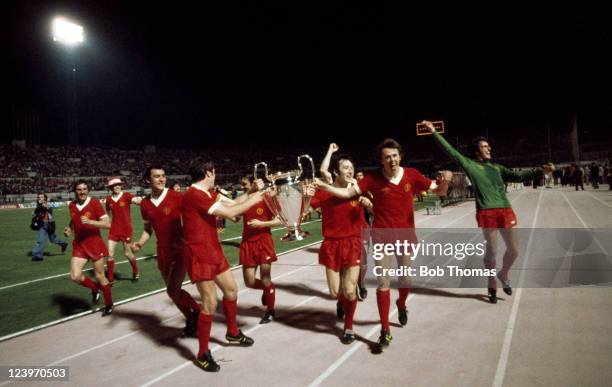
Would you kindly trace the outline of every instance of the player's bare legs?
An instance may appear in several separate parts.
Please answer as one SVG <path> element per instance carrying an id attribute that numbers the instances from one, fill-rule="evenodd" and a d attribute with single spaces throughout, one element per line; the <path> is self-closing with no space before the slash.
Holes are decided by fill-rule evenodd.
<path id="1" fill-rule="evenodd" d="M 185 278 L 186 273 L 182 265 L 175 265 L 177 264 L 171 266 L 167 273 L 162 272 L 162 277 L 166 285 L 166 293 L 185 317 L 186 319 L 186 325 L 184 332 L 186 336 L 196 336 L 198 314 L 201 308 L 201 307 L 191 296 L 188 292 L 182 289 L 182 284 Z"/>
<path id="2" fill-rule="evenodd" d="M 259 266 L 260 270 L 260 275 L 261 281 L 263 285 L 263 300 L 267 309 L 266 308 L 266 312 L 260 321 L 260 324 L 264 324 L 270 322 L 275 316 L 275 288 L 272 282 L 271 277 L 271 264 L 263 264 Z"/>
<path id="3" fill-rule="evenodd" d="M 83 269 L 87 263 L 88 259 L 77 257 L 72 257 L 71 262 L 70 279 L 76 283 L 91 290 L 92 294 L 92 303 L 97 304 L 99 300 L 99 290 L 102 290 L 105 301 L 105 310 L 103 313 L 104 316 L 112 313 L 113 307 L 113 303 L 109 283 L 104 274 L 104 260 L 100 259 L 93 262 L 94 271 L 98 284 L 94 282 L 87 276 L 83 275 Z"/>
<path id="4" fill-rule="evenodd" d="M 137 282 L 140 278 L 140 276 L 137 264 L 136 258 L 129 242 L 123 241 L 122 240 L 122 244 L 124 249 L 124 254 L 131 266 L 132 270 L 132 282 Z"/>
<path id="5" fill-rule="evenodd" d="M 337 299 L 336 312 L 338 318 L 340 319 L 344 317 L 344 296 L 341 290 L 341 279 L 340 272 L 338 272 L 326 267 L 326 277 L 330 295 L 333 299 Z"/>
<path id="6" fill-rule="evenodd" d="M 391 300 L 390 291 L 391 278 L 384 272 L 379 276 L 377 278 L 378 282 L 377 295 L 377 304 L 381 325 L 381 332 L 379 340 L 379 344 L 381 348 L 389 345 L 392 339 L 390 331 L 389 313 Z M 392 267 L 393 255 L 385 255 L 382 259 L 375 261 L 375 265 L 379 266 L 383 269 L 388 269 Z"/>
<path id="7" fill-rule="evenodd" d="M 342 276 L 341 283 L 344 302 L 343 308 L 345 313 L 344 328 L 344 333 L 341 341 L 345 344 L 350 344 L 356 339 L 353 330 L 353 320 L 357 303 L 357 284 L 360 273 L 360 266 L 353 266 L 342 270 Z"/>
<path id="8" fill-rule="evenodd" d="M 484 259 L 484 267 L 491 270 L 496 268 L 497 240 L 497 229 L 485 228 L 482 229 L 486 244 L 486 249 Z M 497 301 L 496 293 L 497 289 L 497 282 L 495 277 L 488 277 L 488 289 L 489 299 L 491 303 L 496 303 Z"/>
<path id="9" fill-rule="evenodd" d="M 238 329 L 237 322 L 237 285 L 229 268 L 227 270 L 217 275 L 214 281 L 221 290 L 223 294 L 223 309 L 226 320 L 227 328 L 226 339 L 229 343 L 236 344 L 243 346 L 251 346 L 254 342 L 252 339 L 246 336 Z"/>
<path id="10" fill-rule="evenodd" d="M 112 283 L 114 283 L 114 267 L 115 263 L 114 259 L 115 255 L 115 251 L 117 244 L 117 242 L 109 239 L 108 242 L 109 257 L 107 259 L 107 270 L 108 280 Z"/>
<path id="11" fill-rule="evenodd" d="M 504 292 L 510 296 L 512 293 L 512 289 L 509 284 L 509 278 L 508 280 L 509 271 L 518 257 L 518 233 L 515 227 L 511 228 L 500 229 L 500 233 L 506 245 L 506 251 L 503 257 L 503 266 L 497 277 L 501 281 Z"/>

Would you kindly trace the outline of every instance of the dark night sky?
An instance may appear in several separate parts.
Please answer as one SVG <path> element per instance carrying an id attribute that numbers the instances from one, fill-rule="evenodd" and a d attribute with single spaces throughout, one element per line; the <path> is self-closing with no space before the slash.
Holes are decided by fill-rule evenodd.
<path id="1" fill-rule="evenodd" d="M 50 19 L 57 14 L 68 16 L 86 26 L 86 45 L 78 48 L 79 126 L 84 143 L 135 148 L 151 142 L 165 147 L 250 146 L 321 144 L 332 140 L 342 143 L 376 142 L 385 135 L 407 140 L 414 137 L 414 121 L 426 118 L 445 118 L 449 131 L 464 136 L 481 133 L 487 126 L 492 133 L 526 133 L 550 125 L 554 132 L 569 132 L 573 113 L 577 111 L 583 125 L 602 126 L 612 123 L 612 27 L 605 9 L 589 8 L 581 4 L 512 7 L 508 4 L 486 7 L 468 4 L 420 6 L 374 4 L 369 6 L 321 4 L 308 7 L 289 2 L 241 5 L 231 2 L 197 7 L 170 3 L 110 1 L 102 2 L 16 2 L 5 14 L 5 84 L 2 141 L 10 141 L 11 109 L 33 109 L 39 114 L 43 143 L 60 144 L 65 142 L 66 75 L 70 53 L 53 43 L 49 36 Z"/>

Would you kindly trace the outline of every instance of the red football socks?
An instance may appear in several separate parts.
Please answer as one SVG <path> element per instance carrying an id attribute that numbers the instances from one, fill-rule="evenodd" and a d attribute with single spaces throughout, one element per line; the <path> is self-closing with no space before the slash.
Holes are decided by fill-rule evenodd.
<path id="1" fill-rule="evenodd" d="M 111 288 L 110 284 L 106 284 L 108 285 L 100 286 L 100 288 L 104 296 L 105 304 L 106 306 L 114 304 L 113 303 L 111 292 Z"/>
<path id="2" fill-rule="evenodd" d="M 202 312 L 199 315 L 197 325 L 197 330 L 199 345 L 198 358 L 202 357 L 205 353 L 209 351 L 209 347 L 208 347 L 212 323 L 214 316 L 206 314 Z"/>
<path id="3" fill-rule="evenodd" d="M 114 263 L 115 265 L 114 258 L 110 256 L 107 262 L 107 273 L 108 279 L 110 282 L 114 282 Z"/>
<path id="4" fill-rule="evenodd" d="M 377 291 L 377 302 L 382 329 L 387 332 L 390 332 L 389 316 L 390 302 L 390 291 L 388 290 L 384 291 L 379 289 Z"/>
<path id="5" fill-rule="evenodd" d="M 347 330 L 352 330 L 353 328 L 353 320 L 356 309 L 357 301 L 357 299 L 351 300 L 353 301 L 346 300 L 344 305 L 345 317 L 344 329 Z"/>
<path id="6" fill-rule="evenodd" d="M 231 301 L 224 298 L 222 302 L 223 306 L 223 310 L 225 315 L 227 327 L 227 334 L 231 336 L 238 336 L 239 332 L 237 325 L 237 300 L 233 300 Z"/>
<path id="7" fill-rule="evenodd" d="M 275 288 L 273 284 L 271 283 L 268 287 L 264 287 L 264 297 L 266 304 L 267 310 L 274 310 L 275 298 Z"/>
<path id="8" fill-rule="evenodd" d="M 134 274 L 138 274 L 138 269 L 137 262 L 134 256 L 132 256 L 128 258 L 128 260 L 132 268 L 132 270 Z"/>
<path id="9" fill-rule="evenodd" d="M 399 288 L 399 299 L 398 299 L 396 304 L 399 310 L 400 309 L 406 309 L 406 302 L 410 292 L 410 288 Z"/>
<path id="10" fill-rule="evenodd" d="M 94 282 L 88 276 L 84 276 L 83 280 L 80 283 L 81 286 L 91 289 L 93 292 L 97 292 L 98 290 L 98 285 Z"/>

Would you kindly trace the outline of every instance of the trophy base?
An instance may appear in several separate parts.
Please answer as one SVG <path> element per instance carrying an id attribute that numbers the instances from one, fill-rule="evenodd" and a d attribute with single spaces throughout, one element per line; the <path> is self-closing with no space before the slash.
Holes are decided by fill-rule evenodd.
<path id="1" fill-rule="evenodd" d="M 297 233 L 295 230 L 291 230 L 286 234 L 282 237 L 279 239 L 284 242 L 300 241 L 310 236 L 310 232 L 304 231 L 298 229 Z"/>

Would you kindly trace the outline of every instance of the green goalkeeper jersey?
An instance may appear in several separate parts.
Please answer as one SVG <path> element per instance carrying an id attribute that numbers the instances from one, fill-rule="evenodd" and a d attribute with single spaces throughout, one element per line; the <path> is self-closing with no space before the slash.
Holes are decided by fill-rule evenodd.
<path id="1" fill-rule="evenodd" d="M 433 138 L 451 158 L 461 166 L 471 181 L 475 191 L 476 205 L 477 209 L 512 208 L 506 194 L 504 181 L 517 182 L 532 179 L 540 173 L 538 170 L 532 170 L 519 172 L 514 171 L 496 163 L 471 159 L 464 156 L 451 145 L 437 132 L 433 132 Z"/>

